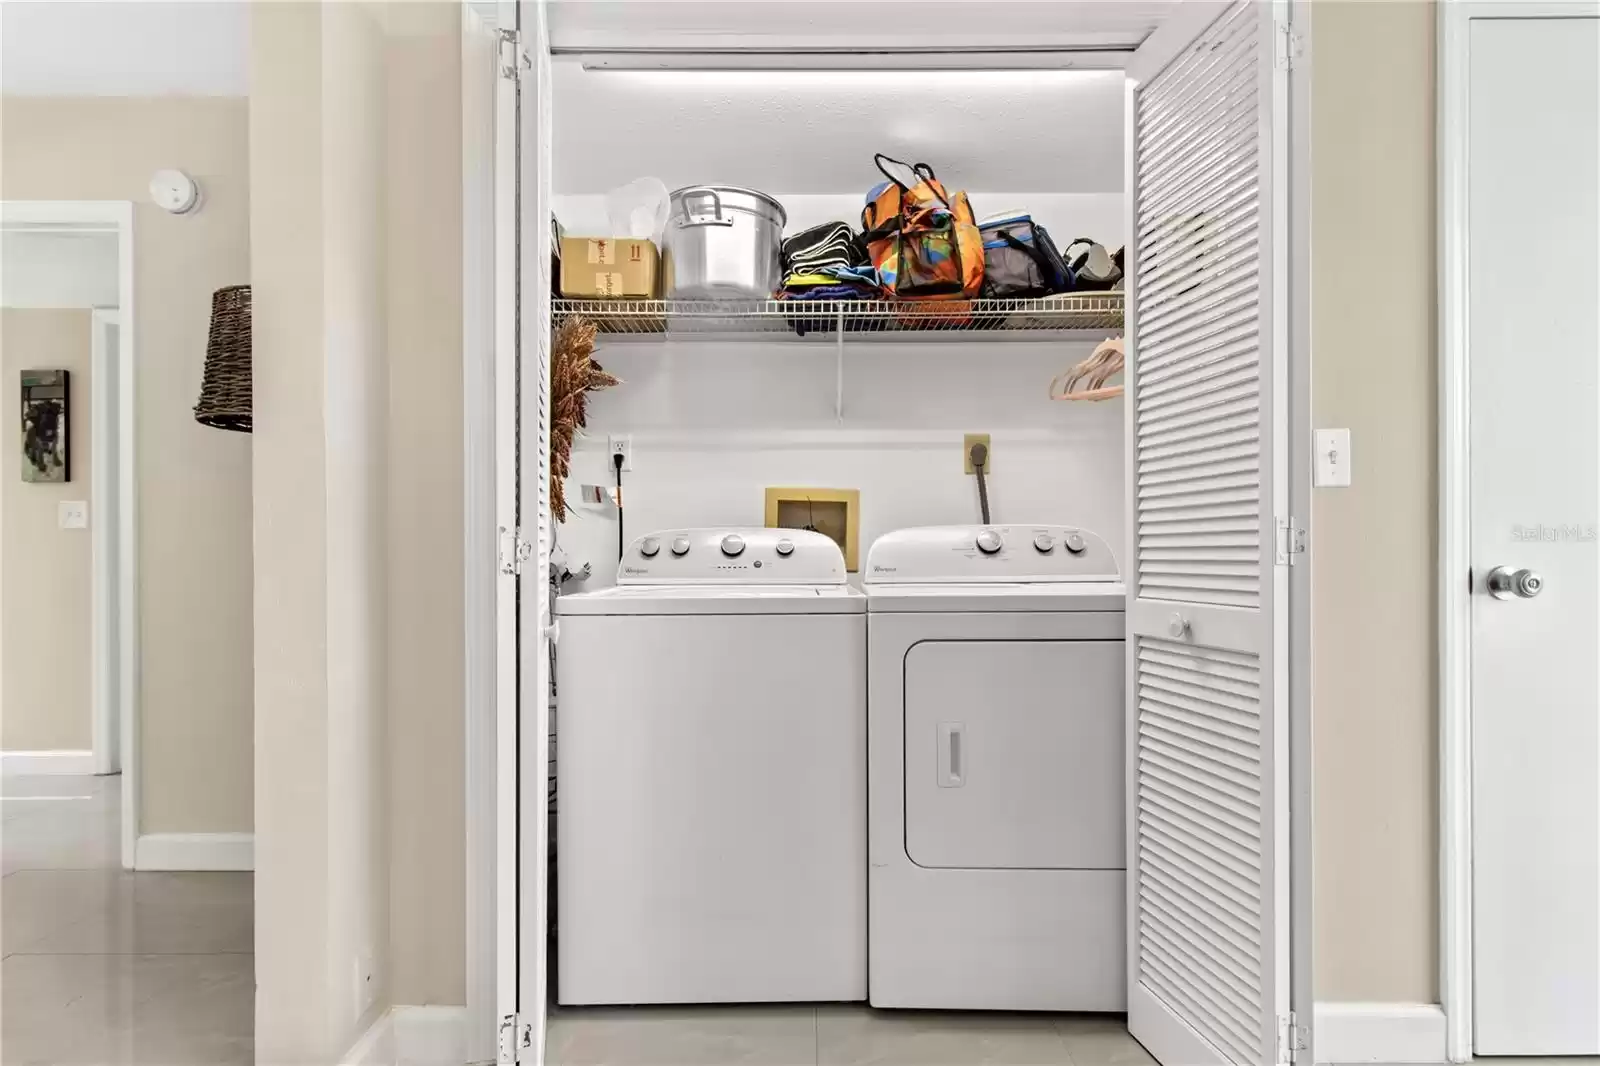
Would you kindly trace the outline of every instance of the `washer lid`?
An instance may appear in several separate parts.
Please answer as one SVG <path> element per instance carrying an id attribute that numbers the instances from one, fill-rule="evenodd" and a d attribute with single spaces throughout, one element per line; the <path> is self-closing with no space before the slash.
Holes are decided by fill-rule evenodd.
<path id="1" fill-rule="evenodd" d="M 1046 583 L 967 583 L 914 584 L 904 583 L 868 585 L 866 589 L 869 612 L 878 613 L 962 612 L 1124 612 L 1126 605 L 1126 586 L 1114 580 Z"/>
<path id="2" fill-rule="evenodd" d="M 897 531 L 878 538 L 869 551 L 865 576 L 866 584 L 1026 583 L 1115 582 L 1121 575 L 1106 541 L 1090 530 L 1062 525 L 925 526 Z"/>
<path id="3" fill-rule="evenodd" d="M 859 614 L 866 610 L 866 596 L 850 586 L 782 585 L 646 585 L 634 584 L 557 597 L 554 603 L 557 616 L 602 615 L 617 616 L 799 614 Z"/>

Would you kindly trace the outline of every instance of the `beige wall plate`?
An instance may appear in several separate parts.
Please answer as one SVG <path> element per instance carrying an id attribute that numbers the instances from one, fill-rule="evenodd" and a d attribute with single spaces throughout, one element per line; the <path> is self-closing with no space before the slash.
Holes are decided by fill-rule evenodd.
<path id="1" fill-rule="evenodd" d="M 984 444 L 988 451 L 984 466 L 986 474 L 992 473 L 994 460 L 992 444 L 988 433 L 969 433 L 964 435 L 962 452 L 964 473 L 971 475 L 975 473 L 971 456 L 973 445 L 979 443 Z"/>
<path id="2" fill-rule="evenodd" d="M 845 557 L 847 572 L 858 572 L 859 516 L 860 490 L 852 489 L 768 487 L 765 491 L 765 526 L 771 528 L 815 529 L 838 543 Z"/>

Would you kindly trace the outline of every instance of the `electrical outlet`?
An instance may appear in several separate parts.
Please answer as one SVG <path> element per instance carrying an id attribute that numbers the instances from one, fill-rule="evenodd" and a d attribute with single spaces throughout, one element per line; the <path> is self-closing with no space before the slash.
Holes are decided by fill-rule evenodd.
<path id="1" fill-rule="evenodd" d="M 970 475 L 976 473 L 972 460 L 972 449 L 975 444 L 982 443 L 988 450 L 984 465 L 985 475 L 993 473 L 993 451 L 989 433 L 969 433 L 964 436 L 963 443 L 963 464 L 964 472 Z"/>
<path id="2" fill-rule="evenodd" d="M 615 470 L 615 457 L 620 455 L 622 459 L 621 470 L 626 471 L 632 471 L 633 448 L 630 435 L 610 435 L 608 439 L 608 461 Z"/>

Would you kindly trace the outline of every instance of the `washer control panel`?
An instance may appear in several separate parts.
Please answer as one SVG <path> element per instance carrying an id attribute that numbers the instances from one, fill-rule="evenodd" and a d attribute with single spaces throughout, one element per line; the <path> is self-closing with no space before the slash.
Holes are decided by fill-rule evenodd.
<path id="1" fill-rule="evenodd" d="M 617 584 L 701 584 L 842 585 L 846 583 L 845 560 L 839 545 L 823 534 L 807 530 L 763 528 L 707 528 L 656 531 L 637 538 L 629 545 L 618 568 Z"/>
<path id="2" fill-rule="evenodd" d="M 1104 539 L 1083 528 L 1055 525 L 929 526 L 896 531 L 878 538 L 868 553 L 865 582 L 878 583 L 1113 581 L 1121 579 L 1117 563 Z"/>

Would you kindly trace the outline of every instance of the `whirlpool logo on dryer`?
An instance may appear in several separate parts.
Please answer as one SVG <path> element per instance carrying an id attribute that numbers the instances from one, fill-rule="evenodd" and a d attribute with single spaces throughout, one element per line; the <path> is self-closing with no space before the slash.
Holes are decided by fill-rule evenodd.
<path id="1" fill-rule="evenodd" d="M 650 572 L 648 568 L 629 566 L 623 566 L 623 573 L 631 575 L 644 575 Z"/>

